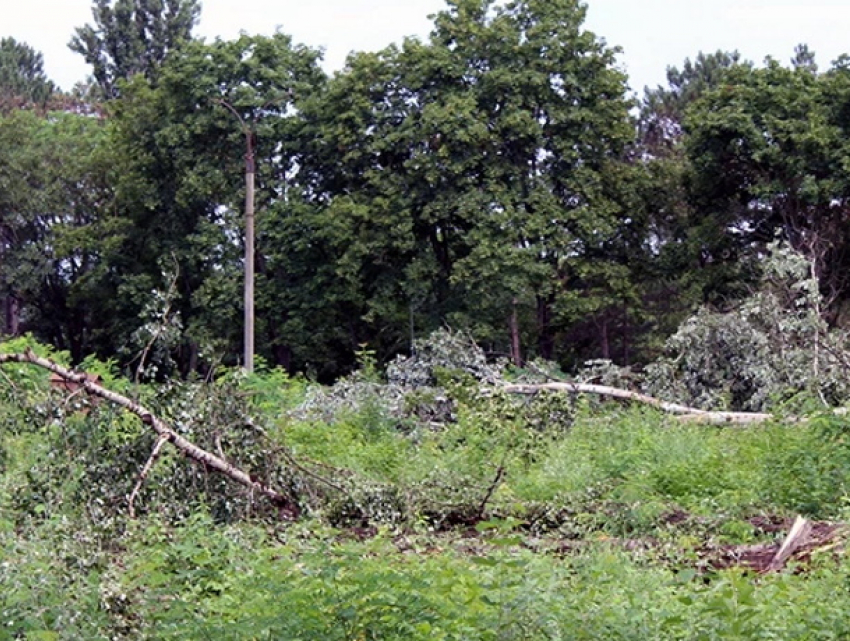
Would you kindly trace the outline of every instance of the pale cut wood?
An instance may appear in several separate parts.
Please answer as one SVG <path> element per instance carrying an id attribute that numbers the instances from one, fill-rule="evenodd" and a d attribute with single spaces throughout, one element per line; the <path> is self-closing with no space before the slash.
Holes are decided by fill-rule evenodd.
<path id="1" fill-rule="evenodd" d="M 504 387 L 505 392 L 520 394 L 535 394 L 542 391 L 563 392 L 576 394 L 581 393 L 593 394 L 638 402 L 658 408 L 665 412 L 678 415 L 679 419 L 709 424 L 746 424 L 759 423 L 771 420 L 773 415 L 765 413 L 735 412 L 720 412 L 703 410 L 665 401 L 637 392 L 602 385 L 562 382 L 552 382 L 541 384 L 531 384 L 508 385 Z"/>
<path id="2" fill-rule="evenodd" d="M 158 458 L 162 447 L 168 442 L 168 438 L 164 436 L 160 436 L 156 442 L 149 458 L 142 469 L 136 484 L 128 498 L 128 511 L 130 518 L 135 518 L 135 511 L 134 506 L 135 500 L 142 488 L 150 472 Z"/>
<path id="3" fill-rule="evenodd" d="M 779 550 L 773 558 L 766 569 L 767 572 L 777 571 L 783 568 L 788 560 L 801 546 L 805 545 L 812 528 L 811 523 L 802 516 L 798 516 Z"/>
<path id="4" fill-rule="evenodd" d="M 7 363 L 27 363 L 43 368 L 83 388 L 91 394 L 116 404 L 139 417 L 143 423 L 149 426 L 164 440 L 171 443 L 186 456 L 194 461 L 222 474 L 253 491 L 270 499 L 281 511 L 282 516 L 295 519 L 300 511 L 291 497 L 253 478 L 247 473 L 224 460 L 220 457 L 197 446 L 177 433 L 145 407 L 88 379 L 85 374 L 75 373 L 48 359 L 38 356 L 28 348 L 23 354 L 0 354 L 0 365 Z"/>

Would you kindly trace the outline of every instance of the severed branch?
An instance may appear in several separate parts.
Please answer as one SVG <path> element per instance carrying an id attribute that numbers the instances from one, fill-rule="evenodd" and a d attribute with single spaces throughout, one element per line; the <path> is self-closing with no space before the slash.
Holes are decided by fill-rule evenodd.
<path id="1" fill-rule="evenodd" d="M 162 435 L 156 442 L 149 458 L 141 471 L 137 482 L 128 499 L 128 511 L 130 518 L 135 519 L 134 502 L 152 468 L 156 461 L 163 446 L 167 443 L 169 439 Z"/>
<path id="2" fill-rule="evenodd" d="M 478 518 L 483 518 L 487 504 L 500 484 L 504 477 L 505 472 L 504 461 L 498 467 L 495 477 L 489 486 L 478 508 L 477 514 Z"/>
<path id="3" fill-rule="evenodd" d="M 250 490 L 266 497 L 277 507 L 285 518 L 294 519 L 299 516 L 300 511 L 293 497 L 278 491 L 254 478 L 249 474 L 224 460 L 220 457 L 197 446 L 174 431 L 163 421 L 151 413 L 148 409 L 124 396 L 107 389 L 91 381 L 83 374 L 74 373 L 50 360 L 37 355 L 28 348 L 23 354 L 0 354 L 0 365 L 7 363 L 25 363 L 32 364 L 52 372 L 84 388 L 91 394 L 109 401 L 136 415 L 164 440 L 171 443 L 187 457 L 200 464 L 221 473 Z"/>
<path id="4" fill-rule="evenodd" d="M 532 385 L 526 384 L 508 385 L 503 388 L 508 393 L 532 395 L 544 391 L 593 394 L 643 403 L 660 409 L 668 413 L 679 415 L 680 419 L 690 421 L 713 424 L 746 424 L 766 422 L 774 417 L 770 414 L 764 413 L 708 411 L 668 402 L 636 392 L 612 387 L 590 384 L 559 382 Z"/>

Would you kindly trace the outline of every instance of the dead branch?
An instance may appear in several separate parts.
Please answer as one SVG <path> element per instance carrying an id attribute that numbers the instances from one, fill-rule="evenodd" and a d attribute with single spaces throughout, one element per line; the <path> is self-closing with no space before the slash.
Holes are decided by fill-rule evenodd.
<path id="1" fill-rule="evenodd" d="M 486 508 L 486 506 L 504 477 L 505 472 L 504 461 L 498 468 L 495 477 L 489 486 L 478 508 L 477 514 L 479 518 L 483 518 Z"/>
<path id="2" fill-rule="evenodd" d="M 10 377 L 0 370 L 0 374 L 6 382 L 13 390 L 18 391 L 17 387 Z"/>
<path id="3" fill-rule="evenodd" d="M 163 439 L 171 443 L 187 457 L 207 468 L 217 471 L 250 490 L 266 497 L 281 510 L 281 514 L 287 518 L 294 519 L 299 515 L 299 509 L 292 497 L 278 491 L 254 478 L 249 474 L 224 460 L 220 457 L 201 448 L 181 436 L 146 408 L 124 396 L 103 387 L 89 380 L 85 374 L 74 373 L 50 360 L 37 355 L 28 348 L 23 354 L 0 354 L 0 365 L 7 363 L 26 363 L 38 366 L 56 374 L 86 389 L 90 394 L 102 398 L 122 407 L 137 416 Z"/>
<path id="4" fill-rule="evenodd" d="M 128 499 L 128 511 L 130 518 L 135 518 L 134 502 L 152 468 L 156 461 L 163 446 L 168 442 L 168 438 L 161 436 L 156 442 L 149 458 L 140 472 L 138 480 Z"/>
<path id="5" fill-rule="evenodd" d="M 553 382 L 534 385 L 525 384 L 504 386 L 504 390 L 509 393 L 522 394 L 536 394 L 542 391 L 564 392 L 575 394 L 583 393 L 604 396 L 643 403 L 660 409 L 665 412 L 677 415 L 683 420 L 712 424 L 746 424 L 759 423 L 771 420 L 774 416 L 764 413 L 738 412 L 722 412 L 708 411 L 668 402 L 638 392 L 605 386 L 591 384 L 560 382 Z"/>

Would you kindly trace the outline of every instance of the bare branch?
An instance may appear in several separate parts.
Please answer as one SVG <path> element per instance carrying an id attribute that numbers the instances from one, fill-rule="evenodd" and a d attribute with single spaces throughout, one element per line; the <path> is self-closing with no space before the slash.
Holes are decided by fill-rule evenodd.
<path id="1" fill-rule="evenodd" d="M 156 442 L 148 460 L 141 471 L 137 482 L 128 499 L 128 510 L 130 518 L 135 518 L 134 502 L 154 464 L 158 458 L 162 447 L 170 440 L 162 435 Z"/>
<path id="2" fill-rule="evenodd" d="M 477 517 L 482 519 L 486 508 L 487 504 L 504 477 L 505 472 L 504 461 L 498 468 L 495 477 L 489 486 L 478 508 Z"/>
<path id="3" fill-rule="evenodd" d="M 605 386 L 590 384 L 560 382 L 535 385 L 508 385 L 503 388 L 507 393 L 526 394 L 536 394 L 542 391 L 566 392 L 575 394 L 586 393 L 639 402 L 658 408 L 666 412 L 678 415 L 683 420 L 713 424 L 745 424 L 765 422 L 774 418 L 771 414 L 764 413 L 708 411 L 668 402 L 636 392 Z"/>

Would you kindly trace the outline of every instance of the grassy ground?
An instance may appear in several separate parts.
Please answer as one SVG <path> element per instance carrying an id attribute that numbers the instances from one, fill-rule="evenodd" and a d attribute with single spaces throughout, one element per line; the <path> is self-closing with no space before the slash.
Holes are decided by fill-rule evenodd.
<path id="1" fill-rule="evenodd" d="M 187 462 L 175 456 L 161 461 L 140 504 L 142 518 L 131 522 L 120 504 L 150 446 L 141 427 L 103 408 L 82 416 L 23 410 L 6 402 L 0 490 L 0 638 L 55 639 L 164 638 L 197 639 L 839 639 L 850 637 L 850 565 L 841 546 L 843 530 L 824 525 L 825 541 L 780 573 L 762 574 L 744 564 L 747 546 L 777 546 L 797 513 L 824 524 L 850 521 L 847 487 L 850 482 L 850 424 L 840 417 L 739 429 L 687 426 L 652 411 L 586 404 L 573 409 L 570 421 L 533 424 L 497 399 L 460 403 L 456 421 L 437 428 L 395 420 L 375 401 L 327 420 L 287 417 L 280 405 L 294 405 L 292 388 L 284 400 L 254 389 L 254 411 L 261 414 L 265 440 L 256 443 L 217 393 L 203 399 L 184 390 L 161 393 L 163 408 L 178 425 L 183 412 L 205 419 L 180 425 L 196 440 L 208 438 L 234 453 L 239 448 L 266 453 L 282 448 L 313 475 L 285 477 L 304 500 L 304 518 L 286 524 L 213 478 L 186 476 Z M 266 462 L 257 453 L 246 465 Z"/>

